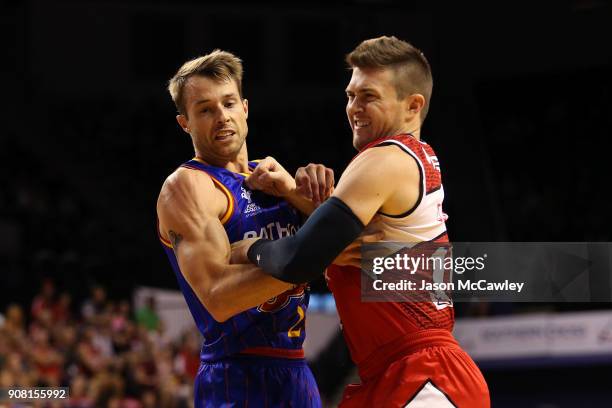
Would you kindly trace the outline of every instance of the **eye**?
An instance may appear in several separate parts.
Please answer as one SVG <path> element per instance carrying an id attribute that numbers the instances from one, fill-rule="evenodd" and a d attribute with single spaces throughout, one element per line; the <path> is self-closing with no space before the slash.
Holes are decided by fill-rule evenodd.
<path id="1" fill-rule="evenodd" d="M 207 113 L 211 110 L 208 108 L 204 108 L 200 110 L 200 113 Z"/>
<path id="2" fill-rule="evenodd" d="M 225 105 L 226 108 L 232 108 L 235 104 L 235 102 L 233 101 L 229 101 L 231 102 L 226 102 Z"/>

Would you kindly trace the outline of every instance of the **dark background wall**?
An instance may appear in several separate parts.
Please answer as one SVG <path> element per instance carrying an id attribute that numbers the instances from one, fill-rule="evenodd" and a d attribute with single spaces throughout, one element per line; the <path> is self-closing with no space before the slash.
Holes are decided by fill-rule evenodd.
<path id="1" fill-rule="evenodd" d="M 353 154 L 344 111 L 344 88 L 350 78 L 342 57 L 364 38 L 386 34 L 406 39 L 422 49 L 432 63 L 435 83 L 431 110 L 422 135 L 436 149 L 442 165 L 450 234 L 454 241 L 472 240 L 561 241 L 610 240 L 607 199 L 608 139 L 611 130 L 610 7 L 598 1 L 565 1 L 539 8 L 508 1 L 489 9 L 436 4 L 414 5 L 391 1 L 348 1 L 334 4 L 225 2 L 208 5 L 186 1 L 161 3 L 105 1 L 3 1 L 0 20 L 3 61 L 0 67 L 4 94 L 0 132 L 1 185 L 0 196 L 0 283 L 3 303 L 32 297 L 42 276 L 50 276 L 77 290 L 95 281 L 104 283 L 117 296 L 126 296 L 135 284 L 175 287 L 174 279 L 155 237 L 155 203 L 162 181 L 178 164 L 191 157 L 191 142 L 175 123 L 174 108 L 165 89 L 166 82 L 185 60 L 221 47 L 242 56 L 245 66 L 244 93 L 251 103 L 249 145 L 251 158 L 273 155 L 292 170 L 311 161 L 329 164 L 339 175 Z"/>

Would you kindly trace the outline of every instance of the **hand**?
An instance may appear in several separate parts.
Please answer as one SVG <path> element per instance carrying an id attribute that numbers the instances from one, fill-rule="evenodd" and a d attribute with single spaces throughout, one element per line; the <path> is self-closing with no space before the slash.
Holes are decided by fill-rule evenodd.
<path id="1" fill-rule="evenodd" d="M 249 188 L 253 190 L 260 190 L 267 194 L 273 195 L 279 197 L 284 197 L 296 190 L 296 183 L 292 176 L 273 158 L 268 156 L 258 163 L 257 167 L 253 171 L 246 179 L 246 183 Z"/>
<path id="2" fill-rule="evenodd" d="M 361 236 L 344 249 L 344 251 L 338 255 L 332 263 L 333 264 L 341 266 L 349 265 L 354 267 L 361 268 L 362 255 L 361 250 L 363 243 L 367 243 L 376 242 L 384 239 L 384 232 L 378 231 L 365 235 Z"/>
<path id="3" fill-rule="evenodd" d="M 247 256 L 248 251 L 250 247 L 253 243 L 260 238 L 249 238 L 243 240 L 237 241 L 231 244 L 231 249 L 230 264 L 247 264 L 251 263 Z"/>
<path id="4" fill-rule="evenodd" d="M 321 203 L 332 195 L 334 187 L 334 173 L 331 168 L 327 168 L 323 165 L 310 163 L 305 167 L 298 168 L 295 176 L 295 180 L 297 188 L 297 193 L 310 200 L 318 207 Z"/>

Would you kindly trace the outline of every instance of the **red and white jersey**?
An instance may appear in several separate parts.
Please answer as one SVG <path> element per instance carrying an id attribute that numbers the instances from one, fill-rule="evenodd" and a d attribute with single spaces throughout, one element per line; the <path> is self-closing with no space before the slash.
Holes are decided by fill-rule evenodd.
<path id="1" fill-rule="evenodd" d="M 346 339 L 354 362 L 359 366 L 360 374 L 365 375 L 373 364 L 378 365 L 387 358 L 392 359 L 397 352 L 397 344 L 405 344 L 424 339 L 430 334 L 449 336 L 454 324 L 454 311 L 450 304 L 440 306 L 430 302 L 361 302 L 361 271 L 356 267 L 331 265 L 326 272 L 328 285 L 334 296 Z M 420 173 L 420 191 L 419 198 L 415 206 L 399 216 L 377 214 L 366 227 L 366 231 L 381 230 L 385 231 L 385 241 L 404 242 L 421 242 L 425 241 L 448 242 L 445 223 L 447 217 L 442 210 L 442 202 L 444 197 L 438 160 L 432 148 L 427 144 L 407 134 L 377 140 L 366 147 L 359 154 L 369 148 L 394 144 L 416 160 Z"/>
<path id="2" fill-rule="evenodd" d="M 374 231 L 385 231 L 385 241 L 402 242 L 421 242 L 426 241 L 447 242 L 445 221 L 448 217 L 442 210 L 442 204 L 444 197 L 444 191 L 441 180 L 440 166 L 434 150 L 427 143 L 418 140 L 407 134 L 400 135 L 376 141 L 361 151 L 371 147 L 386 145 L 395 145 L 414 158 L 418 165 L 420 173 L 419 197 L 414 207 L 399 215 L 387 215 L 379 212 L 366 227 L 366 233 Z"/>

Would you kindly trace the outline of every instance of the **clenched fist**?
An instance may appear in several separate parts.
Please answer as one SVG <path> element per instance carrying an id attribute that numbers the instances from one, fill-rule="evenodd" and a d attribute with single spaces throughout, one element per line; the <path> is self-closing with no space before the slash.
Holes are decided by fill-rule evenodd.
<path id="1" fill-rule="evenodd" d="M 311 163 L 304 167 L 298 168 L 295 178 L 297 193 L 310 200 L 317 206 L 330 197 L 333 192 L 335 182 L 334 179 L 334 173 L 332 169 L 328 168 L 321 164 L 315 164 Z"/>

